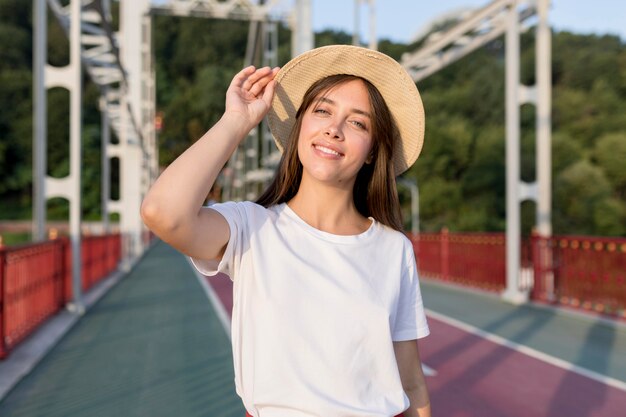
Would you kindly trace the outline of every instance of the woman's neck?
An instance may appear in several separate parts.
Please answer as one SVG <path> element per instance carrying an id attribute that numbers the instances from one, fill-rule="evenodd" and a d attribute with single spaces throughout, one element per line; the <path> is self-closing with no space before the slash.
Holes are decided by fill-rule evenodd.
<path id="1" fill-rule="evenodd" d="M 288 203 L 289 207 L 302 219 L 311 226 L 319 230 L 340 235 L 353 235 L 362 233 L 370 227 L 371 221 L 358 212 L 354 203 L 352 189 L 339 188 L 317 183 L 311 183 L 303 179 L 297 193 Z"/>

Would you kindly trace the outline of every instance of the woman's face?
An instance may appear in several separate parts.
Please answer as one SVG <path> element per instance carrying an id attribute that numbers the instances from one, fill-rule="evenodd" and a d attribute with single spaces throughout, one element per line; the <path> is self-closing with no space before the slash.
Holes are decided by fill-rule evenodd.
<path id="1" fill-rule="evenodd" d="M 372 126 L 371 105 L 368 92 L 361 80 L 349 80 L 319 95 L 303 115 L 298 143 L 298 154 L 303 167 L 303 180 L 307 177 L 317 181 L 347 188 L 351 188 L 361 167 L 369 160 L 372 146 Z"/>

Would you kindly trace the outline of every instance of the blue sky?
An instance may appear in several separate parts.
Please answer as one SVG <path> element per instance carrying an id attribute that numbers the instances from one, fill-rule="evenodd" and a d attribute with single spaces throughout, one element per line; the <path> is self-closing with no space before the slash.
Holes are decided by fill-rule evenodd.
<path id="1" fill-rule="evenodd" d="M 431 20 L 446 12 L 463 7 L 477 8 L 488 4 L 490 0 L 376 0 L 378 38 L 386 38 L 401 42 L 408 42 L 416 32 Z M 626 0 L 553 0 L 549 18 L 553 27 L 558 30 L 567 30 L 578 33 L 617 34 L 626 42 Z M 351 33 L 354 26 L 354 0 L 312 0 L 314 31 L 327 28 L 342 29 Z M 361 6 L 361 28 L 362 37 L 367 40 L 367 6 Z"/>

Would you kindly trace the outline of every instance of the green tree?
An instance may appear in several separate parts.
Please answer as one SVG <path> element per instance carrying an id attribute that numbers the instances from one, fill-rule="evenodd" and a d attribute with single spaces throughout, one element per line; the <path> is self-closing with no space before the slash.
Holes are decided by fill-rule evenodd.
<path id="1" fill-rule="evenodd" d="M 624 200 L 626 197 L 626 129 L 625 131 L 601 136 L 595 145 L 593 155 L 598 164 L 605 173 L 608 180 L 611 184 L 615 192 L 615 196 Z"/>
<path id="2" fill-rule="evenodd" d="M 611 198 L 611 187 L 606 177 L 600 168 L 592 164 L 587 160 L 583 160 L 571 165 L 558 175 L 555 181 L 555 199 L 553 219 L 555 225 L 555 229 L 559 231 L 566 230 L 571 234 L 593 234 L 596 229 L 599 213 L 606 213 L 611 204 L 607 205 L 606 200 Z M 604 224 L 602 229 L 610 228 L 610 225 Z"/>

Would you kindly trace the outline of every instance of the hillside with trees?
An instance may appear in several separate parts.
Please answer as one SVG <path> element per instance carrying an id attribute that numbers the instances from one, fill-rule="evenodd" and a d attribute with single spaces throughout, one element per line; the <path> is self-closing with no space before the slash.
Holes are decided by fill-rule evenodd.
<path id="1" fill-rule="evenodd" d="M 553 222 L 555 233 L 615 236 L 626 236 L 626 44 L 619 37 L 587 35 L 559 32 L 553 36 Z M 427 117 L 425 146 L 418 162 L 404 176 L 419 183 L 421 224 L 422 230 L 435 231 L 445 226 L 452 231 L 503 231 L 505 226 L 504 59 L 503 39 L 497 40 L 417 84 L 424 101 Z M 248 23 L 186 18 L 154 17 L 154 44 L 157 73 L 157 108 L 164 114 L 164 125 L 159 137 L 161 165 L 166 165 L 210 127 L 224 110 L 224 94 L 231 77 L 242 67 L 247 39 Z M 18 0 L 0 0 L 0 122 L 0 219 L 27 219 L 31 217 L 32 156 L 32 3 Z M 100 216 L 100 116 L 97 109 L 98 89 L 85 76 L 83 127 L 83 210 L 85 219 L 98 220 Z M 69 95 L 62 88 L 48 91 L 49 166 L 51 175 L 61 177 L 68 173 Z M 522 109 L 522 176 L 525 181 L 535 180 L 534 106 L 526 105 Z M 49 31 L 49 62 L 63 66 L 68 60 L 68 43 L 62 30 L 51 17 Z M 534 38 L 530 31 L 522 36 L 522 83 L 534 84 Z M 316 45 L 351 42 L 351 35 L 342 32 L 326 31 L 316 34 Z M 396 58 L 418 46 L 381 40 L 378 48 Z M 279 31 L 279 59 L 281 64 L 289 59 L 289 30 L 282 26 Z M 64 219 L 67 215 L 67 204 L 53 200 L 49 205 L 49 218 Z M 534 223 L 534 205 L 524 203 L 523 208 L 523 227 L 527 234 Z"/>

